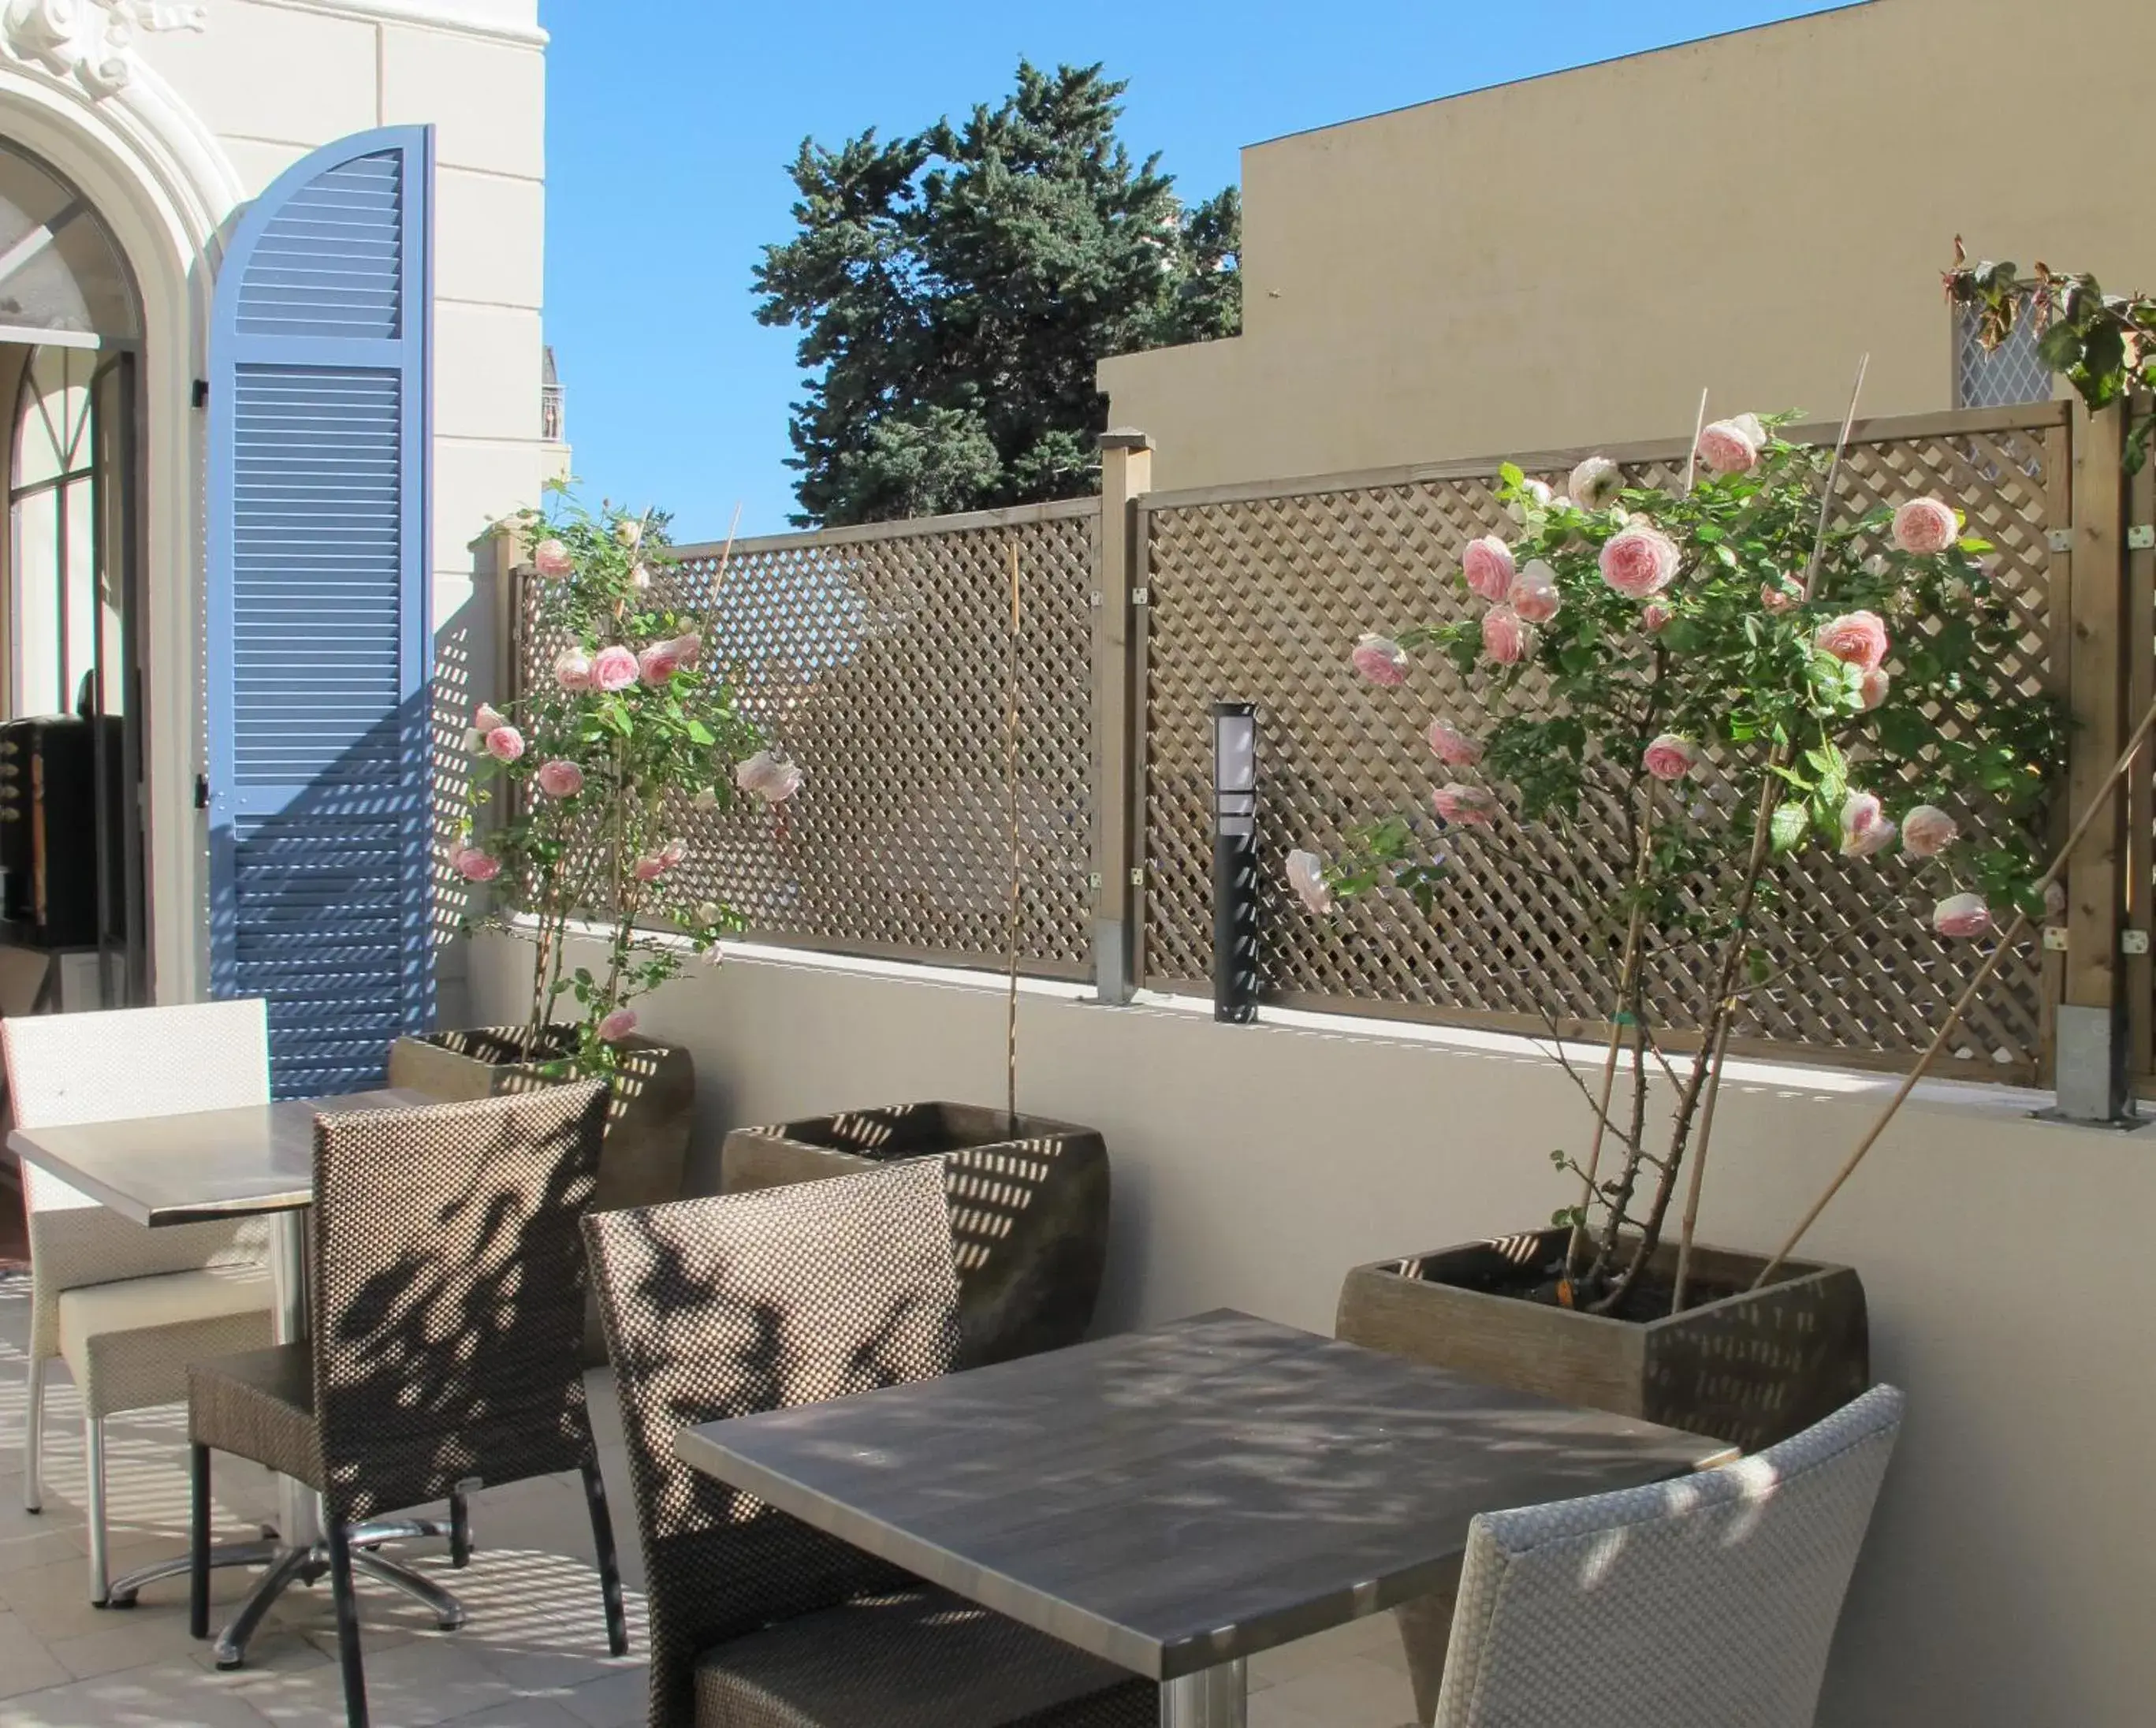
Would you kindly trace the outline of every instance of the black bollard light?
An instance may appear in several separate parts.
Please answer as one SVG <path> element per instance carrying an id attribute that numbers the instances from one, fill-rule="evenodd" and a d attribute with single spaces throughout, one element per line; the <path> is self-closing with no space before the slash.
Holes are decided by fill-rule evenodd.
<path id="1" fill-rule="evenodd" d="M 1216 701 L 1212 705 L 1214 748 L 1214 981 L 1216 1020 L 1240 1023 L 1255 1020 L 1258 997 L 1256 779 L 1256 726 L 1255 705 L 1245 702 Z"/>

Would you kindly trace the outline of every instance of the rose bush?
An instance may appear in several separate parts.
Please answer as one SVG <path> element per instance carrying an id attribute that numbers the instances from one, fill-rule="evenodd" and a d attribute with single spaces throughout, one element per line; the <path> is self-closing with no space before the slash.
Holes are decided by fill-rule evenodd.
<path id="1" fill-rule="evenodd" d="M 678 972 L 684 947 L 706 953 L 741 920 L 722 902 L 677 900 L 673 889 L 690 847 L 675 827 L 690 809 L 723 809 L 733 800 L 740 767 L 771 757 L 722 674 L 703 664 L 703 636 L 696 621 L 653 601 L 652 567 L 669 562 L 663 521 L 608 507 L 594 513 L 557 488 L 544 517 L 525 517 L 518 526 L 539 535 L 530 560 L 537 582 L 536 632 L 571 640 L 552 662 L 552 676 L 505 713 L 487 703 L 474 716 L 481 751 L 474 802 L 506 806 L 506 818 L 481 836 L 463 835 L 450 851 L 449 865 L 469 883 L 498 885 L 488 919 L 536 943 L 527 1049 L 562 1074 L 610 1073 L 638 1018 L 629 1003 Z M 608 929 L 606 961 L 598 968 L 568 966 L 566 944 L 571 920 L 588 918 Z M 575 1009 L 564 1051 L 548 1028 L 566 1002 Z M 784 797 L 801 784 L 796 768 Z"/>
<path id="2" fill-rule="evenodd" d="M 1609 1017 L 1629 1046 L 1635 1105 L 1599 1114 L 1598 1133 L 1621 1148 L 1614 1172 L 1557 1156 L 1587 1197 L 1557 1216 L 1577 1232 L 1567 1289 L 1584 1306 L 1621 1303 L 1654 1249 L 1733 1026 L 1750 992 L 1776 987 L 1801 959 L 1759 944 L 1758 916 L 1787 900 L 1792 869 L 1862 871 L 1860 899 L 1878 908 L 1921 892 L 1943 941 L 1981 939 L 2009 905 L 2042 915 L 2041 848 L 2049 795 L 2063 774 L 2064 727 L 2051 700 L 2000 676 L 2018 659 L 2022 626 L 1991 572 L 1991 553 L 1944 499 L 1917 497 L 1843 523 L 1822 517 L 1834 453 L 1782 438 L 1789 418 L 1744 416 L 1704 428 L 1691 490 L 1630 485 L 1607 458 L 1581 463 L 1562 497 L 1507 464 L 1496 500 L 1520 529 L 1509 540 L 1486 535 L 1462 548 L 1466 616 L 1362 640 L 1355 663 L 1378 683 L 1412 692 L 1416 652 L 1431 649 L 1481 685 L 1488 721 L 1471 731 L 1457 712 L 1428 723 L 1430 748 L 1445 771 L 1430 801 L 1452 843 L 1474 847 L 1494 871 L 1507 819 L 1555 828 L 1575 854 L 1606 849 L 1591 875 L 1625 883 L 1602 938 L 1620 959 Z M 1428 910 L 1450 859 L 1415 842 L 1415 820 L 1397 816 L 1368 830 L 1357 849 L 1312 875 L 1312 854 L 1299 850 L 1291 886 L 1314 911 L 1337 898 L 1397 886 Z M 1655 979 L 1697 978 L 1706 1015 L 1689 1028 L 1708 1054 L 1678 1084 L 1666 1151 L 1654 1151 L 1641 1126 L 1656 1025 L 1669 1016 Z M 1589 796 L 1622 822 L 1578 820 Z"/>

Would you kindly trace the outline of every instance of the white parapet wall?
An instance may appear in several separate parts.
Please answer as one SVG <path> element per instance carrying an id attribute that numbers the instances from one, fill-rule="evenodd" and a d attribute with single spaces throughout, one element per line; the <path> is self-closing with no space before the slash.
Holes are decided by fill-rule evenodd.
<path id="1" fill-rule="evenodd" d="M 2156 1424 L 2155 1135 L 2068 1129 L 2030 1120 L 2045 1097 L 2001 1090 L 1938 1086 L 1921 1092 L 1806 1244 L 1806 1254 L 1858 1267 L 1870 1295 L 1875 1372 L 1910 1392 L 1911 1417 L 1848 1607 L 1820 1721 L 1828 1728 L 2127 1728 L 2151 1720 L 2156 1648 L 2143 1624 L 2156 1592 L 2156 1497 L 2144 1457 Z M 1522 1040 L 1297 1017 L 1294 1023 L 1218 1026 L 1204 1006 L 1100 1007 L 1066 987 L 1038 986 L 1022 997 L 1020 1107 L 1101 1129 L 1115 1162 L 1115 1224 L 1101 1327 L 1110 1330 L 1225 1305 L 1328 1332 L 1341 1277 L 1352 1264 L 1538 1226 L 1573 1197 L 1553 1178 L 1549 1151 L 1582 1144 L 1584 1108 L 1564 1077 Z M 716 1185 L 718 1140 L 728 1126 L 919 1098 L 999 1102 L 1004 1087 L 1004 1006 L 999 980 L 748 949 L 692 972 L 645 1005 L 644 1030 L 692 1049 L 701 1071 L 696 1187 Z M 1755 1251 L 1779 1241 L 1862 1134 L 1893 1083 L 1809 1069 L 1743 1067 L 1722 1096 L 1702 1238 Z M 529 950 L 487 936 L 473 955 L 474 1006 L 488 1020 L 521 1016 Z"/>

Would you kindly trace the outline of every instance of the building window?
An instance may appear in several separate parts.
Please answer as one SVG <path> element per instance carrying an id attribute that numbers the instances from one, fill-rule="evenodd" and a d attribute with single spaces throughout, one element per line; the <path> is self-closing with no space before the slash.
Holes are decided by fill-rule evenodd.
<path id="1" fill-rule="evenodd" d="M 2051 373 L 2038 355 L 2033 299 L 2025 303 L 2016 326 L 1997 348 L 1987 351 L 1980 340 L 1978 310 L 1961 305 L 1954 309 L 1956 348 L 1954 402 L 1958 408 L 1993 408 L 2050 401 L 2054 393 Z"/>

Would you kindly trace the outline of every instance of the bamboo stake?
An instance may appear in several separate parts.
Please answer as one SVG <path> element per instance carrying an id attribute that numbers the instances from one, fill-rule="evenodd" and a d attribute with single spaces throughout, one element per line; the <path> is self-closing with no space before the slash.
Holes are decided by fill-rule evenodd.
<path id="1" fill-rule="evenodd" d="M 1699 444 L 1703 433 L 1711 387 L 1702 389 L 1696 419 L 1694 437 L 1688 454 L 1685 487 L 1686 495 L 1688 498 L 1695 489 Z"/>
<path id="2" fill-rule="evenodd" d="M 1009 878 L 1006 933 L 1008 964 L 1006 1096 L 1009 1129 L 1014 1133 L 1017 1126 L 1019 936 L 1021 900 L 1020 815 L 1018 787 L 1018 746 L 1019 713 L 1019 666 L 1021 646 L 1021 571 L 1018 544 L 1014 536 L 1009 542 L 1009 640 L 1008 657 L 1004 772 L 1009 842 Z"/>
<path id="3" fill-rule="evenodd" d="M 1727 996 L 1719 1007 L 1720 1022 L 1711 1046 L 1702 1050 L 1702 1058 L 1710 1063 L 1697 1144 L 1694 1149 L 1682 1218 L 1671 1310 L 1672 1316 L 1684 1311 L 1706 1164 L 1710 1150 L 1727 1051 L 1737 1011 L 1735 997 Z M 1860 360 L 1825 482 L 1814 544 L 1803 582 L 1803 598 L 1811 599 L 1822 558 L 1836 488 L 1868 372 L 1869 352 Z M 1753 877 L 1763 864 L 1775 799 L 1775 777 L 1771 765 L 1763 785 L 1752 856 Z M 1731 968 L 1725 967 L 1725 991 L 1733 980 Z M 1785 747 L 1774 753 L 1776 765 L 1786 757 Z"/>
<path id="4" fill-rule="evenodd" d="M 1763 1288 L 1777 1272 L 1865 1159 L 1948 1041 L 1975 995 L 1989 980 L 2030 922 L 2026 910 L 2020 910 L 1956 1002 L 1933 1041 L 1880 1115 L 1825 1191 L 1754 1281 L 1753 1290 Z M 2082 813 L 2070 835 L 2032 892 L 2041 896 L 2056 882 L 2090 828 L 2109 802 L 2156 724 L 2156 704 L 2151 704 L 2118 761 Z"/>

